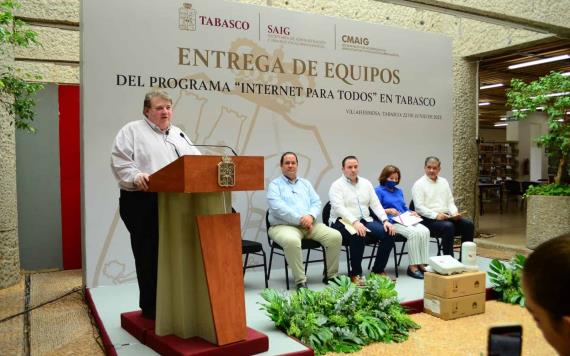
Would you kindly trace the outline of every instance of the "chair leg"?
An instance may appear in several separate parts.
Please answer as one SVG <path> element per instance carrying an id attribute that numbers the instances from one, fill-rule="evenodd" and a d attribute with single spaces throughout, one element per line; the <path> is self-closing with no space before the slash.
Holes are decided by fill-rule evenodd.
<path id="1" fill-rule="evenodd" d="M 345 250 L 346 254 L 347 269 L 347 273 L 350 275 L 351 270 L 350 255 L 350 251 L 349 246 L 346 246 Z"/>
<path id="2" fill-rule="evenodd" d="M 368 270 L 371 270 L 372 262 L 376 253 L 377 244 L 376 242 L 373 246 L 373 249 L 369 259 Z"/>
<path id="3" fill-rule="evenodd" d="M 288 264 L 286 259 L 285 256 L 283 256 L 285 264 L 285 269 L 286 283 L 286 287 L 288 291 L 290 288 L 289 283 L 288 268 Z"/>
<path id="4" fill-rule="evenodd" d="M 265 287 L 268 288 L 268 275 L 266 259 L 266 255 L 263 249 L 261 250 L 263 257 L 264 277 L 265 283 Z"/>
<path id="5" fill-rule="evenodd" d="M 398 271 L 397 254 L 396 244 L 394 241 L 393 243 L 394 256 L 394 260 L 395 274 L 396 278 L 398 278 Z"/>
<path id="6" fill-rule="evenodd" d="M 461 241 L 463 240 L 460 240 L 459 255 L 458 261 L 459 260 L 461 263 L 462 259 L 462 245 Z M 455 248 L 454 250 L 454 255 L 455 253 Z"/>
<path id="7" fill-rule="evenodd" d="M 248 261 L 249 253 L 246 253 L 245 259 L 243 267 L 243 275 L 245 275 L 245 272 Z"/>
<path id="8" fill-rule="evenodd" d="M 322 250 L 323 258 L 324 269 L 323 274 L 326 279 L 327 276 L 327 271 L 328 273 L 326 258 L 326 251 L 324 246 L 322 246 Z"/>
<path id="9" fill-rule="evenodd" d="M 405 241 L 403 241 L 401 249 L 399 255 L 399 257 L 397 265 L 399 266 L 401 264 L 401 260 L 403 256 L 404 252 L 404 249 L 407 242 L 407 240 Z"/>
<path id="10" fill-rule="evenodd" d="M 307 249 L 307 253 L 305 263 L 305 267 L 304 272 L 305 270 L 305 276 L 307 273 L 308 266 L 310 254 L 311 249 Z"/>
<path id="11" fill-rule="evenodd" d="M 443 252 L 442 249 L 442 243 L 440 238 L 438 237 L 436 237 L 436 242 L 438 247 L 438 251 L 437 255 L 440 256 L 441 256 Z"/>
<path id="12" fill-rule="evenodd" d="M 271 278 L 270 277 L 270 274 L 272 265 L 272 261 L 274 252 L 274 248 L 275 247 L 271 246 L 270 257 L 268 268 L 267 275 L 267 279 Z"/>

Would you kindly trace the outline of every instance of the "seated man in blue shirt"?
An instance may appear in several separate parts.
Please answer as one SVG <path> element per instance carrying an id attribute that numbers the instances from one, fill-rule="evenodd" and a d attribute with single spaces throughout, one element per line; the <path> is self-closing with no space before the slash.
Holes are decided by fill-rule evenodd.
<path id="1" fill-rule="evenodd" d="M 322 244 L 326 250 L 326 260 L 327 268 L 326 275 L 323 281 L 327 283 L 338 275 L 339 257 L 341 245 L 341 235 L 338 231 L 316 222 L 317 217 L 321 210 L 321 202 L 319 197 L 309 181 L 297 176 L 298 161 L 296 153 L 286 152 L 281 156 L 280 164 L 283 175 L 274 179 L 269 185 L 267 191 L 267 199 L 269 207 L 269 222 L 271 226 L 268 231 L 269 237 L 283 248 L 287 262 L 291 268 L 297 288 L 307 288 L 307 280 L 303 267 L 301 245 L 301 239 L 312 239 Z"/>

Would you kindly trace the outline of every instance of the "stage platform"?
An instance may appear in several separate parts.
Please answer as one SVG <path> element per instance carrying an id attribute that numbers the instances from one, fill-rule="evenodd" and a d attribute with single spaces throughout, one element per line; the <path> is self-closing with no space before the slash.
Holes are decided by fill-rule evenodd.
<path id="1" fill-rule="evenodd" d="M 138 289 L 136 284 L 124 284 L 122 285 L 95 287 L 88 290 L 93 303 L 93 307 L 100 320 L 101 331 L 108 336 L 110 348 L 114 349 L 117 355 L 125 356 L 144 355 L 158 355 L 153 350 L 147 347 L 121 327 L 121 313 L 138 310 Z M 263 270 L 258 271 L 248 270 L 245 275 L 245 297 L 247 325 L 269 337 L 269 350 L 261 355 L 306 354 L 310 356 L 313 352 L 299 342 L 276 329 L 273 323 L 259 308 L 259 303 L 264 302 L 259 293 L 264 289 Z M 423 298 L 423 280 L 417 280 L 407 276 L 406 271 L 408 263 L 407 256 L 404 256 L 399 269 L 399 277 L 396 283 L 396 289 L 402 302 L 417 300 Z M 316 290 L 324 289 L 325 285 L 321 282 L 322 264 L 310 264 L 307 275 L 309 288 Z M 285 290 L 285 274 L 283 268 L 279 269 L 272 268 L 268 287 Z M 481 271 L 487 271 L 491 260 L 483 257 L 478 257 L 478 264 Z M 389 274 L 394 275 L 392 256 L 386 270 Z M 340 274 L 346 274 L 346 262 L 341 259 L 340 266 Z M 435 244 L 430 244 L 432 249 L 431 254 L 436 255 Z M 291 292 L 294 292 L 294 283 L 290 280 Z M 486 287 L 492 286 L 487 277 Z M 367 267 L 367 260 L 363 264 L 363 268 Z"/>

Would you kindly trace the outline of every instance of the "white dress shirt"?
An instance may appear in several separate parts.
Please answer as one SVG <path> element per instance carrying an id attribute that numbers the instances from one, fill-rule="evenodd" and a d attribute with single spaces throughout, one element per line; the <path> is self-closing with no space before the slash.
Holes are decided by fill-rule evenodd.
<path id="1" fill-rule="evenodd" d="M 387 216 L 379 200 L 371 183 L 367 179 L 357 176 L 357 183 L 353 184 L 350 180 L 343 175 L 332 184 L 329 191 L 329 197 L 331 205 L 331 213 L 329 221 L 330 226 L 340 217 L 350 223 L 363 219 L 370 222 L 374 219 L 370 216 L 369 207 L 373 212 L 381 221 L 387 220 Z"/>
<path id="2" fill-rule="evenodd" d="M 438 176 L 435 182 L 426 175 L 424 175 L 413 184 L 412 191 L 412 196 L 415 207 L 415 211 L 420 215 L 431 219 L 435 219 L 439 213 L 449 214 L 453 215 L 457 214 L 458 210 L 454 202 L 453 196 L 449 185 L 446 179 Z"/>
<path id="3" fill-rule="evenodd" d="M 200 151 L 193 146 L 187 135 L 181 136 L 182 131 L 178 127 L 171 125 L 168 130 L 163 132 L 154 124 L 146 119 L 128 122 L 118 133 L 115 139 L 111 157 L 111 167 L 121 189 L 132 191 L 140 190 L 134 184 L 135 177 L 140 173 L 153 174 L 182 155 L 201 155 Z"/>

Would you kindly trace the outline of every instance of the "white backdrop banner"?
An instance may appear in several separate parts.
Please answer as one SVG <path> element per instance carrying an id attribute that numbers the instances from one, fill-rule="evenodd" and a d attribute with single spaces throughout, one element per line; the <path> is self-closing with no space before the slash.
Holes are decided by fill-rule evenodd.
<path id="1" fill-rule="evenodd" d="M 341 175 L 341 159 L 350 153 L 359 157 L 362 175 L 374 183 L 385 164 L 394 164 L 402 170 L 402 186 L 408 200 L 412 183 L 423 174 L 423 160 L 428 155 L 438 155 L 442 161 L 442 175 L 452 178 L 452 72 L 451 39 L 442 36 L 341 19 L 269 8 L 217 1 L 182 1 L 84 0 L 82 15 L 82 106 L 84 237 L 84 267 L 87 287 L 137 281 L 128 234 L 118 214 L 118 188 L 110 169 L 110 152 L 115 135 L 125 123 L 142 118 L 143 95 L 153 87 L 164 88 L 174 99 L 173 123 L 183 129 L 194 143 L 230 145 L 241 155 L 261 155 L 265 157 L 265 183 L 280 175 L 279 159 L 282 152 L 292 150 L 299 154 L 299 174 L 312 181 L 324 204 L 328 199 L 329 184 Z M 264 191 L 233 194 L 234 206 L 241 213 L 243 235 L 249 239 L 266 241 L 264 218 L 267 206 Z"/>

